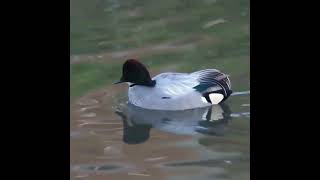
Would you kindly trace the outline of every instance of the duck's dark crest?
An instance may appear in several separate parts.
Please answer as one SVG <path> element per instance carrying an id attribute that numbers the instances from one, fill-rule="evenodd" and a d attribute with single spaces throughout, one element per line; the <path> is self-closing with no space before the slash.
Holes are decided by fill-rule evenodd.
<path id="1" fill-rule="evenodd" d="M 134 83 L 130 86 L 140 85 L 152 87 L 155 86 L 156 82 L 155 81 L 151 79 L 150 75 L 146 67 L 136 59 L 129 59 L 124 63 L 123 67 L 123 71 L 122 76 L 120 81 L 123 82 L 127 82 Z"/>

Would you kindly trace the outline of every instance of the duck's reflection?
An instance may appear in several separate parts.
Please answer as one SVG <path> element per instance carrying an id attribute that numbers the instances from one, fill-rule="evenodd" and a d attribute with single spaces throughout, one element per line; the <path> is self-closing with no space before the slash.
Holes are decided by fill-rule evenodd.
<path id="1" fill-rule="evenodd" d="M 136 106 L 129 104 L 122 109 L 115 112 L 122 118 L 123 122 L 123 142 L 130 144 L 135 144 L 142 143 L 148 140 L 150 136 L 150 132 L 151 128 L 156 128 L 170 133 L 186 135 L 206 134 L 209 135 L 223 135 L 225 131 L 225 127 L 230 117 L 231 112 L 227 104 L 213 105 L 215 106 L 209 107 L 189 110 L 179 111 L 168 111 L 152 110 L 144 109 Z"/>

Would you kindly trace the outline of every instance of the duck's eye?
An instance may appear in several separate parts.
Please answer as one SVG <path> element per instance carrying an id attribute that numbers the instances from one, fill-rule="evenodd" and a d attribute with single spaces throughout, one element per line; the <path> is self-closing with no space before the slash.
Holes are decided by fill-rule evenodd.
<path id="1" fill-rule="evenodd" d="M 162 97 L 162 99 L 170 99 L 170 97 Z"/>

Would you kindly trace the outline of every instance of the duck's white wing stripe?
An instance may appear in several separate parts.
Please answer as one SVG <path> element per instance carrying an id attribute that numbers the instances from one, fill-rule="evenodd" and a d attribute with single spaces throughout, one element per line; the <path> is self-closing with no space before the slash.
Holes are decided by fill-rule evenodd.
<path id="1" fill-rule="evenodd" d="M 231 82 L 228 75 L 227 75 L 226 79 L 227 77 L 227 84 L 230 90 L 231 88 Z"/>

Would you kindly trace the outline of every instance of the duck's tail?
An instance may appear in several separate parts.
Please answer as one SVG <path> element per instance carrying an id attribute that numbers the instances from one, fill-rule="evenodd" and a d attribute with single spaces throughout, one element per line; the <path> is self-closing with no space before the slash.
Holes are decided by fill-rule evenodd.
<path id="1" fill-rule="evenodd" d="M 198 85 L 193 88 L 200 92 L 207 101 L 213 104 L 218 104 L 226 100 L 232 93 L 231 87 L 231 83 L 229 77 L 225 74 L 215 69 L 205 69 L 207 70 L 203 70 L 192 73 L 191 75 L 196 76 L 199 83 Z"/>

